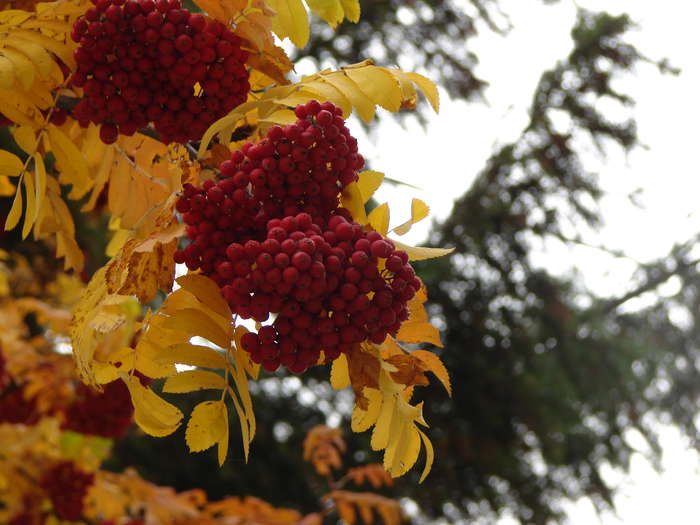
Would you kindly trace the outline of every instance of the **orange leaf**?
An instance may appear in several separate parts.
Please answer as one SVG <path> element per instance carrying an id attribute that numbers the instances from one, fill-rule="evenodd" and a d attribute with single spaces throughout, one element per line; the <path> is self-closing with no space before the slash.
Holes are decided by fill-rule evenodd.
<path id="1" fill-rule="evenodd" d="M 420 360 L 423 364 L 425 368 L 424 369 L 435 374 L 438 379 L 440 380 L 450 396 L 452 395 L 451 384 L 448 371 L 438 356 L 432 352 L 425 350 L 416 350 L 411 353 L 412 356 Z"/>
<path id="2" fill-rule="evenodd" d="M 356 404 L 366 411 L 369 402 L 363 392 L 364 387 L 379 389 L 379 380 L 380 362 L 378 357 L 362 350 L 360 346 L 356 346 L 348 356 L 348 369 L 352 388 L 356 396 Z"/>
<path id="3" fill-rule="evenodd" d="M 384 468 L 381 464 L 372 463 L 372 464 L 365 465 L 349 469 L 347 472 L 345 477 L 353 481 L 357 486 L 368 482 L 377 490 L 383 486 L 393 486 L 393 479 L 389 473 Z"/>
<path id="4" fill-rule="evenodd" d="M 339 469 L 342 465 L 341 454 L 345 452 L 346 446 L 339 429 L 330 428 L 323 425 L 317 425 L 310 430 L 305 439 L 303 445 L 303 455 L 304 459 L 311 462 L 319 475 L 329 475 L 332 469 Z"/>
<path id="5" fill-rule="evenodd" d="M 390 375 L 395 382 L 406 385 L 420 385 L 424 386 L 429 384 L 429 381 L 423 372 L 427 369 L 426 365 L 419 359 L 410 354 L 399 354 L 390 357 L 384 361 L 395 366 L 398 370 L 395 372 L 390 372 Z"/>

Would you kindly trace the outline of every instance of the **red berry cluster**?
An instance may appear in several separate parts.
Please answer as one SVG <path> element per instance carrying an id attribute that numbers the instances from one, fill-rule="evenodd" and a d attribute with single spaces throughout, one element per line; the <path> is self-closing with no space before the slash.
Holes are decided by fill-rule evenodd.
<path id="1" fill-rule="evenodd" d="M 129 135 L 153 122 L 164 142 L 184 142 L 200 139 L 206 129 L 216 120 L 244 101 L 250 88 L 245 62 L 248 54 L 241 49 L 241 40 L 223 24 L 182 8 L 179 0 L 93 0 L 95 6 L 90 8 L 74 23 L 71 38 L 80 45 L 74 53 L 78 68 L 72 79 L 73 85 L 84 88 L 84 97 L 72 113 L 83 127 L 91 122 L 101 125 L 100 136 L 104 143 L 114 143 L 119 133 Z M 201 88 L 201 93 L 194 92 L 197 82 Z"/>
<path id="2" fill-rule="evenodd" d="M 380 344 L 388 334 L 395 334 L 408 315 L 407 303 L 421 286 L 405 254 L 376 232 L 363 230 L 339 204 L 339 195 L 346 186 L 357 179 L 357 172 L 365 162 L 357 152 L 357 142 L 345 127 L 341 109 L 332 104 L 311 101 L 295 109 L 298 121 L 285 127 L 273 126 L 261 143 L 247 143 L 220 166 L 221 181 L 206 181 L 201 189 L 187 185 L 176 207 L 183 217 L 191 244 L 175 253 L 175 261 L 211 277 L 220 287 L 233 313 L 264 323 L 272 313 L 277 314 L 274 323 L 244 337 L 242 343 L 253 359 L 271 372 L 281 365 L 298 374 L 316 363 L 322 349 L 327 359 L 334 359 L 366 339 Z"/>
<path id="3" fill-rule="evenodd" d="M 26 399 L 22 388 L 11 383 L 7 388 L 0 390 L 0 423 L 5 422 L 7 423 L 18 424 L 32 425 L 37 423 L 39 419 L 39 414 L 37 410 L 35 398 Z"/>
<path id="4" fill-rule="evenodd" d="M 268 218 L 277 218 L 307 212 L 315 219 L 327 217 L 339 206 L 338 195 L 345 186 L 357 180 L 357 173 L 364 165 L 364 159 L 358 153 L 357 141 L 350 133 L 342 117 L 342 109 L 331 103 L 323 103 L 314 100 L 299 106 L 295 110 L 298 121 L 284 127 L 274 126 L 269 129 L 266 138 L 256 144 L 248 143 L 231 155 L 231 159 L 221 164 L 221 177 L 232 180 L 231 184 L 237 188 L 246 188 L 250 183 L 250 192 L 256 202 L 261 203 Z"/>
<path id="5" fill-rule="evenodd" d="M 77 399 L 67 407 L 62 428 L 84 434 L 94 435 L 111 438 L 123 437 L 132 423 L 133 413 L 133 407 L 128 390 L 123 381 L 117 380 L 103 386 L 103 391 L 99 392 L 82 383 L 77 386 Z"/>
<path id="6" fill-rule="evenodd" d="M 376 232 L 363 230 L 359 224 L 349 221 L 342 215 L 333 215 L 323 229 L 316 224 L 305 225 L 311 220 L 307 213 L 270 221 L 266 240 L 258 246 L 251 240 L 242 246 L 234 243 L 226 250 L 230 262 L 220 263 L 213 278 L 221 282 L 229 266 L 241 267 L 240 260 L 252 269 L 246 276 L 235 276 L 221 290 L 233 311 L 244 317 L 251 317 L 259 321 L 266 320 L 270 311 L 278 314 L 271 325 L 261 327 L 258 333 L 245 334 L 241 342 L 253 360 L 268 370 L 274 370 L 281 364 L 294 373 L 300 373 L 317 363 L 322 349 L 327 359 L 335 359 L 343 352 L 349 352 L 353 346 L 367 340 L 379 344 L 390 334 L 395 334 L 409 315 L 407 303 L 420 287 L 420 282 L 410 265 L 406 254 Z M 249 256 L 259 250 L 257 257 Z"/>
<path id="7" fill-rule="evenodd" d="M 52 465 L 44 474 L 40 480 L 40 486 L 47 492 L 57 516 L 63 520 L 76 521 L 83 515 L 83 501 L 89 487 L 93 484 L 94 474 L 85 472 L 77 468 L 73 461 L 65 460 Z"/>

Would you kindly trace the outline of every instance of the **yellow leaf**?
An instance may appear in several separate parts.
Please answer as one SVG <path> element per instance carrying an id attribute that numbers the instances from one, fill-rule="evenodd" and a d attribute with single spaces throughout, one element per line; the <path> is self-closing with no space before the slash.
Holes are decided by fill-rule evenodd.
<path id="1" fill-rule="evenodd" d="M 31 228 L 36 218 L 37 211 L 36 204 L 36 193 L 34 181 L 30 172 L 27 172 L 23 178 L 26 195 L 26 207 L 24 224 L 22 230 L 22 239 L 25 239 L 31 230 Z"/>
<path id="2" fill-rule="evenodd" d="M 343 7 L 340 0 L 306 0 L 306 2 L 312 12 L 324 20 L 333 28 L 334 28 L 343 20 L 345 15 Z"/>
<path id="3" fill-rule="evenodd" d="M 355 432 L 361 432 L 365 431 L 375 424 L 379 416 L 380 410 L 382 406 L 382 396 L 380 390 L 365 387 L 364 392 L 364 396 L 368 401 L 368 405 L 366 410 L 356 404 L 353 410 L 351 420 L 351 429 Z"/>
<path id="4" fill-rule="evenodd" d="M 165 322 L 163 327 L 187 333 L 192 336 L 200 336 L 223 348 L 228 348 L 230 344 L 230 336 L 213 320 L 201 310 L 192 308 L 187 308 L 175 311 Z"/>
<path id="5" fill-rule="evenodd" d="M 364 171 L 359 173 L 359 178 L 357 183 L 364 204 L 368 201 L 379 187 L 384 179 L 384 173 L 373 171 Z"/>
<path id="6" fill-rule="evenodd" d="M 362 120 L 368 123 L 373 119 L 376 112 L 376 108 L 375 104 L 359 87 L 356 83 L 352 80 L 342 71 L 322 77 L 326 81 L 331 84 L 338 90 L 344 94 L 350 102 Z"/>
<path id="7" fill-rule="evenodd" d="M 229 434 L 229 430 L 228 411 L 225 406 L 222 412 L 221 422 L 217 423 L 224 428 L 224 432 L 220 434 L 218 441 L 217 439 L 218 446 L 217 457 L 220 467 L 222 466 L 226 459 L 228 448 Z M 246 462 L 247 460 L 247 453 L 246 455 Z"/>
<path id="8" fill-rule="evenodd" d="M 419 484 L 423 482 L 431 470 L 434 459 L 434 450 L 431 442 L 425 434 L 419 429 L 417 429 L 424 446 L 426 450 L 426 461 L 424 469 L 419 480 Z"/>
<path id="9" fill-rule="evenodd" d="M 333 388 L 337 390 L 341 390 L 349 386 L 350 386 L 350 381 L 347 358 L 345 354 L 342 354 L 332 362 L 330 381 Z"/>
<path id="10" fill-rule="evenodd" d="M 433 372 L 436 376 L 439 379 L 450 396 L 452 395 L 451 384 L 448 371 L 438 356 L 432 352 L 425 350 L 416 350 L 411 353 L 411 355 L 421 360 L 425 365 L 427 370 Z"/>
<path id="11" fill-rule="evenodd" d="M 12 184 L 7 176 L 0 175 L 0 197 L 9 197 L 15 195 L 16 187 Z"/>
<path id="12" fill-rule="evenodd" d="M 44 162 L 41 154 L 35 152 L 34 158 L 36 179 L 36 197 L 37 217 L 42 207 L 44 198 L 46 194 L 47 186 L 47 176 Z"/>
<path id="13" fill-rule="evenodd" d="M 392 231 L 399 235 L 403 235 L 411 229 L 412 225 L 422 220 L 428 216 L 429 212 L 429 207 L 422 201 L 416 198 L 412 199 L 411 214 L 411 218 L 406 222 L 394 228 Z"/>
<path id="14" fill-rule="evenodd" d="M 308 78 L 305 78 L 302 82 L 303 87 L 316 92 L 321 100 L 327 100 L 334 103 L 342 109 L 345 116 L 349 115 L 353 107 L 351 102 L 345 94 L 345 93 L 329 82 L 322 75 L 314 75 Z"/>
<path id="15" fill-rule="evenodd" d="M 228 366 L 224 355 L 209 347 L 187 343 L 182 343 L 165 347 L 160 347 L 158 353 L 153 357 L 157 362 L 182 364 L 192 366 L 209 368 L 224 369 Z"/>
<path id="16" fill-rule="evenodd" d="M 423 304 L 427 299 L 423 287 L 407 305 L 409 309 L 409 318 L 401 326 L 396 336 L 396 340 L 403 341 L 409 343 L 420 343 L 422 342 L 431 343 L 439 347 L 443 347 L 440 337 L 439 330 L 429 322 L 428 316 Z"/>
<path id="17" fill-rule="evenodd" d="M 3 56 L 0 56 L 0 88 L 12 88 L 15 80 L 15 68 L 12 62 L 7 58 Z"/>
<path id="18" fill-rule="evenodd" d="M 0 150 L 0 176 L 15 177 L 20 175 L 23 169 L 23 162 L 15 155 L 3 150 Z"/>
<path id="19" fill-rule="evenodd" d="M 272 29 L 281 40 L 288 36 L 292 43 L 299 48 L 303 48 L 308 41 L 309 35 L 309 22 L 306 10 L 301 0 L 267 0 L 267 4 L 278 13 L 272 18 Z"/>
<path id="20" fill-rule="evenodd" d="M 56 158 L 57 165 L 61 173 L 60 179 L 63 184 L 70 184 L 73 186 L 69 194 L 69 198 L 76 200 L 82 197 L 89 189 L 92 183 L 88 173 L 88 167 L 85 159 L 74 143 L 65 133 L 55 126 L 48 126 L 48 133 L 51 143 L 52 150 Z"/>
<path id="21" fill-rule="evenodd" d="M 11 34 L 4 41 L 6 50 L 8 46 L 10 46 L 28 57 L 39 72 L 40 77 L 45 79 L 48 78 L 52 71 L 56 67 L 56 63 L 42 46 L 34 42 L 24 39 L 16 38 Z"/>
<path id="22" fill-rule="evenodd" d="M 368 217 L 368 220 L 373 229 L 383 235 L 386 235 L 389 227 L 390 213 L 388 203 L 378 206 L 371 211 Z"/>
<path id="23" fill-rule="evenodd" d="M 397 249 L 405 251 L 408 255 L 411 261 L 423 260 L 440 257 L 447 255 L 454 251 L 454 248 L 445 249 L 441 248 L 419 247 L 410 246 L 393 239 L 392 240 Z"/>
<path id="24" fill-rule="evenodd" d="M 401 106 L 402 96 L 400 88 L 398 83 L 390 73 L 382 68 L 370 65 L 362 68 L 343 68 L 346 73 L 372 101 L 390 111 L 395 112 L 399 110 Z"/>
<path id="25" fill-rule="evenodd" d="M 153 338 L 147 337 L 142 337 L 139 341 L 135 349 L 129 348 L 130 353 L 128 358 L 121 361 L 122 363 L 127 362 L 128 366 L 151 378 L 162 378 L 171 376 L 177 373 L 176 365 L 167 359 L 157 359 L 166 351 L 163 347 L 153 341 Z M 114 364 L 114 357 L 110 360 Z"/>
<path id="26" fill-rule="evenodd" d="M 439 110 L 439 94 L 436 85 L 431 81 L 425 77 L 416 73 L 410 72 L 405 75 L 418 86 L 430 103 L 436 114 Z"/>
<path id="27" fill-rule="evenodd" d="M 6 220 L 5 225 L 5 230 L 8 231 L 14 228 L 18 223 L 22 213 L 23 203 L 22 192 L 22 188 L 18 183 L 15 196 L 13 203 Z"/>
<path id="28" fill-rule="evenodd" d="M 393 477 L 397 477 L 406 473 L 415 463 L 418 457 L 421 447 L 421 440 L 418 433 L 418 429 L 415 425 L 411 425 L 408 429 L 402 432 L 394 442 L 392 447 L 388 448 L 385 452 L 383 466 Z"/>
<path id="29" fill-rule="evenodd" d="M 227 302 L 223 298 L 219 287 L 214 281 L 204 275 L 189 273 L 175 280 L 181 287 L 189 292 L 193 295 L 201 302 L 226 319 L 231 319 L 232 314 Z"/>
<path id="30" fill-rule="evenodd" d="M 345 16 L 348 20 L 354 23 L 358 22 L 360 18 L 360 4 L 359 0 L 340 0 L 344 10 Z"/>
<path id="31" fill-rule="evenodd" d="M 5 47 L 0 52 L 14 65 L 14 71 L 23 89 L 28 91 L 33 85 L 37 71 L 31 61 L 23 54 L 13 49 Z"/>
<path id="32" fill-rule="evenodd" d="M 143 386 L 138 378 L 120 372 L 120 376 L 129 390 L 134 408 L 134 420 L 145 433 L 156 437 L 160 437 L 168 435 L 175 431 L 180 425 L 183 415 L 179 409 L 161 398 L 150 389 Z"/>
<path id="33" fill-rule="evenodd" d="M 220 375 L 213 372 L 202 370 L 189 370 L 177 374 L 168 378 L 163 386 L 162 391 L 166 393 L 185 393 L 199 390 L 210 389 L 224 390 L 227 386 L 226 380 Z"/>
<path id="34" fill-rule="evenodd" d="M 224 434 L 228 434 L 228 429 L 227 412 L 225 404 L 221 401 L 205 401 L 197 405 L 192 412 L 187 427 L 185 435 L 186 442 L 190 452 L 199 452 L 209 448 L 218 442 L 222 441 Z"/>
<path id="35" fill-rule="evenodd" d="M 368 221 L 364 207 L 364 203 L 358 186 L 355 181 L 344 188 L 341 197 L 341 206 L 347 209 L 351 214 L 354 221 L 362 225 L 367 224 Z"/>

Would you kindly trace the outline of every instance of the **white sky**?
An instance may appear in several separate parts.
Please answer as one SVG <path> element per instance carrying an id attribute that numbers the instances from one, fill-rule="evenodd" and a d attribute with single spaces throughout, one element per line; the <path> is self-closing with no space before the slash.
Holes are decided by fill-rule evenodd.
<path id="1" fill-rule="evenodd" d="M 588 236 L 592 242 L 623 250 L 642 262 L 662 256 L 675 241 L 682 241 L 700 229 L 698 210 L 700 176 L 694 157 L 700 119 L 700 66 L 699 5 L 688 0 L 670 0 L 662 3 L 645 0 L 578 0 L 578 5 L 587 9 L 630 13 L 640 27 L 630 36 L 641 52 L 653 58 L 669 57 L 672 64 L 684 70 L 680 77 L 662 76 L 651 66 L 640 66 L 635 76 L 618 85 L 637 100 L 635 113 L 642 142 L 650 149 L 638 150 L 626 158 L 616 150 L 603 162 L 590 155 L 608 195 L 602 200 L 607 225 L 601 233 Z M 563 0 L 557 6 L 543 6 L 541 0 L 502 0 L 503 10 L 511 16 L 515 30 L 503 39 L 484 30 L 473 47 L 482 61 L 477 73 L 492 83 L 486 94 L 488 105 L 451 102 L 443 91 L 441 113 L 433 118 L 426 132 L 413 124 L 407 130 L 387 121 L 380 127 L 374 146 L 361 139 L 361 151 L 372 161 L 372 167 L 392 177 L 419 186 L 424 190 L 388 187 L 376 194 L 379 202 L 390 201 L 393 213 L 392 225 L 405 221 L 411 197 L 419 197 L 431 206 L 433 216 L 443 218 L 449 214 L 453 198 L 465 192 L 495 145 L 516 138 L 527 119 L 526 111 L 540 74 L 566 55 L 571 47 L 569 32 L 575 17 L 575 3 Z M 629 476 L 610 470 L 606 477 L 620 487 L 617 516 L 606 514 L 599 519 L 586 499 L 570 506 L 572 525 L 606 524 L 696 524 L 700 519 L 700 461 L 673 429 L 659 425 L 665 452 L 662 476 L 655 473 L 640 453 L 634 457 Z M 587 247 L 572 249 L 552 244 L 536 260 L 555 272 L 563 272 L 584 260 L 586 285 L 598 293 L 619 294 L 630 288 L 630 261 L 615 260 Z M 426 237 L 429 220 L 409 233 L 409 242 L 419 242 Z M 631 206 L 627 195 L 641 187 L 638 200 L 645 205 L 644 211 Z M 630 441 L 642 447 L 635 435 L 629 435 Z M 666 287 L 672 293 L 673 282 Z"/>

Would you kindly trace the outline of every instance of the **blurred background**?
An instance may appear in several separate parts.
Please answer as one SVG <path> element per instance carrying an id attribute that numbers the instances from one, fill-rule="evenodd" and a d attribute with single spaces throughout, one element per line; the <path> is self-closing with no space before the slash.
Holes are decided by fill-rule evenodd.
<path id="1" fill-rule="evenodd" d="M 294 55 L 298 76 L 372 57 L 379 66 L 398 66 L 425 74 L 440 86 L 441 112 L 435 116 L 423 100 L 415 113 L 381 114 L 379 125 L 366 129 L 356 120 L 352 128 L 371 167 L 402 183 L 384 187 L 375 199 L 392 203 L 393 225 L 407 219 L 411 196 L 430 204 L 434 222 L 412 229 L 407 242 L 455 248 L 451 256 L 415 265 L 430 293 L 429 311 L 442 332 L 445 349 L 435 349 L 450 371 L 454 388 L 452 399 L 437 385 L 420 393 L 437 457 L 429 478 L 419 486 L 416 471 L 399 480 L 390 491 L 416 523 L 553 524 L 696 522 L 700 435 L 697 415 L 700 396 L 700 261 L 696 145 L 700 84 L 696 23 L 700 9 L 685 1 L 658 2 L 577 0 L 366 0 L 360 24 L 343 24 L 335 33 L 319 24 L 308 47 Z M 182 430 L 164 439 L 147 438 L 135 428 L 117 444 L 107 466 L 117 471 L 133 464 L 146 479 L 182 490 L 201 486 L 213 500 L 227 494 L 255 494 L 277 505 L 313 512 L 324 489 L 301 459 L 301 443 L 307 431 L 319 422 L 348 429 L 353 394 L 331 390 L 325 370 L 313 370 L 301 377 L 269 374 L 253 386 L 259 427 L 248 465 L 236 451 L 220 470 L 213 451 L 187 455 Z M 365 434 L 347 434 L 350 464 L 376 461 Z M 172 399 L 190 410 L 201 399 Z M 79 235 L 96 236 L 78 225 Z"/>

